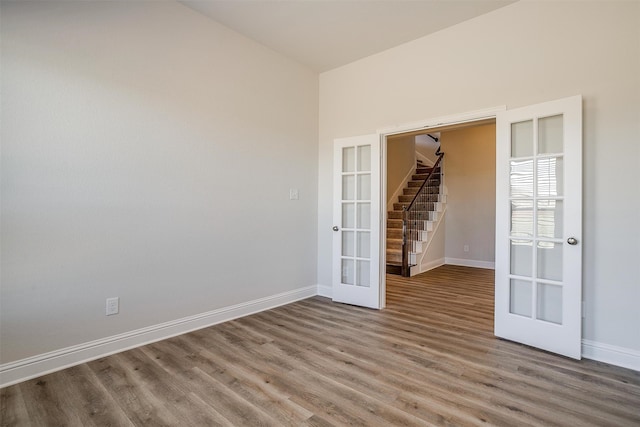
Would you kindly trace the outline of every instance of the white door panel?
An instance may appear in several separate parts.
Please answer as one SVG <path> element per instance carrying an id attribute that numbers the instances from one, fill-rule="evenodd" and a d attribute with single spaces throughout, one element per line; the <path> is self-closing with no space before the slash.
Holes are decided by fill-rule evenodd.
<path id="1" fill-rule="evenodd" d="M 496 249 L 495 335 L 501 337 L 578 359 L 581 358 L 582 224 L 582 97 L 577 96 L 550 102 L 506 111 L 497 115 L 496 166 Z"/>
<path id="2" fill-rule="evenodd" d="M 334 194 L 333 273 L 333 301 L 380 309 L 380 253 L 379 249 L 380 231 L 380 135 L 367 135 L 334 140 Z"/>

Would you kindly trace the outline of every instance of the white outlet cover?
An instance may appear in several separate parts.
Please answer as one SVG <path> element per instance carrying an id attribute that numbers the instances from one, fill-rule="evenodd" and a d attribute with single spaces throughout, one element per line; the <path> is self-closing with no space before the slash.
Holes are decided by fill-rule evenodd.
<path id="1" fill-rule="evenodd" d="M 298 189 L 294 188 L 291 188 L 290 191 L 289 196 L 290 200 L 298 200 L 299 198 L 299 193 Z"/>
<path id="2" fill-rule="evenodd" d="M 118 314 L 119 312 L 119 300 L 118 296 L 113 298 L 107 298 L 106 303 L 106 316 Z"/>

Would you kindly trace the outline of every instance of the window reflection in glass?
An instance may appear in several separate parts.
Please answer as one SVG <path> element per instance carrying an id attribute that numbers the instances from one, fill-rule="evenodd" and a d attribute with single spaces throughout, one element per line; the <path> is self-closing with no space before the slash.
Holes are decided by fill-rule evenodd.
<path id="1" fill-rule="evenodd" d="M 562 200 L 538 200 L 537 205 L 537 233 L 538 237 L 551 238 L 561 238 L 563 232 L 562 228 L 563 202 Z"/>
<path id="2" fill-rule="evenodd" d="M 510 180 L 511 197 L 533 197 L 533 160 L 528 160 L 516 161 L 512 160 L 510 163 L 511 169 Z"/>
<path id="3" fill-rule="evenodd" d="M 537 195 L 543 197 L 548 197 L 559 196 L 563 194 L 562 183 L 563 163 L 563 159 L 558 157 L 548 158 L 538 159 L 537 164 Z"/>
<path id="4" fill-rule="evenodd" d="M 533 200 L 521 200 L 515 199 L 511 201 L 511 236 L 528 237 L 533 236 Z"/>

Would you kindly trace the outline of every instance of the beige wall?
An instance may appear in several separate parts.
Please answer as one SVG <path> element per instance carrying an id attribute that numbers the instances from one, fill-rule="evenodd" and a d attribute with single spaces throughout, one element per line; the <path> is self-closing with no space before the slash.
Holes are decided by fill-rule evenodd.
<path id="1" fill-rule="evenodd" d="M 404 181 L 405 178 L 409 172 L 415 169 L 416 163 L 415 136 L 398 136 L 388 138 L 387 143 L 387 203 L 391 202 L 392 197 L 394 193 Z M 397 199 L 392 202 L 397 202 Z"/>
<path id="2" fill-rule="evenodd" d="M 316 263 L 318 75 L 175 2 L 1 2 L 2 71 L 1 80 L 2 153 L 1 176 L 1 362 L 7 362 L 277 294 L 316 286 Z M 120 296 L 120 315 L 105 317 L 105 298 Z M 299 188 L 299 201 L 289 201 L 289 188 Z"/>
<path id="3" fill-rule="evenodd" d="M 448 190 L 445 253 L 445 257 L 460 260 L 494 263 L 495 257 L 495 125 L 485 125 L 444 132 L 441 135 L 441 146 L 444 153 L 445 183 Z M 464 245 L 469 245 L 469 252 L 464 252 Z"/>
<path id="4" fill-rule="evenodd" d="M 640 352 L 640 334 L 635 333 L 634 325 L 640 325 L 640 311 L 637 306 L 640 299 L 640 235 L 637 222 L 640 200 L 640 115 L 640 2 L 549 2 L 521 1 L 422 38 L 320 75 L 320 90 L 318 236 L 318 281 L 322 286 L 331 284 L 332 140 L 338 137 L 369 134 L 391 126 L 503 105 L 512 108 L 582 94 L 584 123 L 583 274 L 585 312 L 583 338 L 595 342 Z"/>

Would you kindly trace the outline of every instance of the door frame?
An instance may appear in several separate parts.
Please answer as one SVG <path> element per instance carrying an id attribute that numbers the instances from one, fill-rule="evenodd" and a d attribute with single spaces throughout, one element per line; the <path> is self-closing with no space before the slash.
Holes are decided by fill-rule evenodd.
<path id="1" fill-rule="evenodd" d="M 381 157 L 380 162 L 380 235 L 379 256 L 380 254 L 380 293 L 379 298 L 380 302 L 379 306 L 382 310 L 386 305 L 386 228 L 387 214 L 386 210 L 387 188 L 387 137 L 405 133 L 425 130 L 446 126 L 466 124 L 496 118 L 497 114 L 507 110 L 506 105 L 502 105 L 494 107 L 427 119 L 415 122 L 407 123 L 383 128 L 376 131 L 380 138 L 381 145 L 380 150 Z"/>

